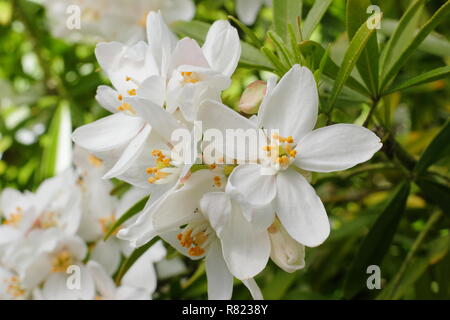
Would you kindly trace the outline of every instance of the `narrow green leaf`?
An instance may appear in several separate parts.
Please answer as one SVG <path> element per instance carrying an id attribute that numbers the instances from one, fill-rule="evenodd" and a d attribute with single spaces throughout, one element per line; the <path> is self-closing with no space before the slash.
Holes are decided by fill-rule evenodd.
<path id="1" fill-rule="evenodd" d="M 450 42 L 443 35 L 433 32 L 427 36 L 418 48 L 423 51 L 428 53 L 443 57 L 449 56 L 450 48 Z M 383 22 L 382 27 L 379 31 L 385 35 L 391 37 L 397 28 L 399 24 L 399 20 L 383 18 Z"/>
<path id="2" fill-rule="evenodd" d="M 379 217 L 363 241 L 353 262 L 347 273 L 344 285 L 344 297 L 351 298 L 358 294 L 366 285 L 367 275 L 366 271 L 368 266 L 373 265 L 380 265 L 392 241 L 405 208 L 407 198 L 409 194 L 410 186 L 408 182 L 403 182 L 396 190 L 383 208 Z"/>
<path id="3" fill-rule="evenodd" d="M 72 144 L 71 137 L 72 131 L 70 109 L 69 105 L 63 101 L 57 108 L 49 126 L 49 130 L 45 138 L 45 143 L 42 158 L 40 172 L 40 179 L 43 180 L 59 173 L 70 167 L 72 159 L 71 152 L 72 154 Z"/>
<path id="4" fill-rule="evenodd" d="M 366 23 L 363 23 L 356 33 L 351 41 L 343 59 L 341 67 L 336 78 L 328 104 L 327 109 L 329 113 L 330 113 L 340 93 L 351 73 L 362 52 L 366 46 L 367 43 L 373 34 L 375 29 L 369 29 Z"/>
<path id="5" fill-rule="evenodd" d="M 276 73 L 281 76 L 287 72 L 288 71 L 288 67 L 283 64 L 280 60 L 269 48 L 265 47 L 264 46 L 261 50 L 267 57 L 275 67 L 276 69 L 277 70 L 272 70 Z"/>
<path id="6" fill-rule="evenodd" d="M 131 218 L 143 210 L 146 204 L 150 197 L 151 196 L 146 196 L 137 202 L 120 217 L 109 230 L 104 237 L 105 241 L 124 223 Z"/>
<path id="7" fill-rule="evenodd" d="M 450 192 L 450 188 L 447 186 L 433 180 L 428 177 L 419 177 L 416 181 L 416 183 L 419 187 L 425 198 L 430 202 L 436 205 L 450 218 L 450 202 L 449 198 Z"/>
<path id="8" fill-rule="evenodd" d="M 319 67 L 323 57 L 326 51 L 320 44 L 314 41 L 310 40 L 306 40 L 301 42 L 298 46 L 301 53 L 305 56 L 309 56 L 313 58 L 315 62 Z M 322 73 L 334 80 L 336 79 L 339 72 L 339 68 L 333 60 L 329 56 L 326 60 L 325 65 Z M 345 85 L 350 88 L 360 93 L 365 96 L 370 96 L 370 94 L 366 88 L 356 80 L 352 77 L 350 75 Z"/>
<path id="9" fill-rule="evenodd" d="M 436 69 L 429 71 L 407 80 L 401 83 L 396 85 L 392 88 L 385 92 L 385 95 L 398 91 L 399 91 L 415 86 L 431 82 L 448 77 L 450 74 L 450 66 L 446 66 L 444 67 L 436 68 Z"/>
<path id="10" fill-rule="evenodd" d="M 421 27 L 411 43 L 403 50 L 400 56 L 392 65 L 392 67 L 385 69 L 385 75 L 382 79 L 381 88 L 381 92 L 383 92 L 389 82 L 394 78 L 411 55 L 423 41 L 429 33 L 431 33 L 436 26 L 445 19 L 450 12 L 450 0 L 449 0 L 435 12 L 435 14 Z"/>
<path id="11" fill-rule="evenodd" d="M 230 15 L 227 17 L 234 22 L 249 38 L 253 45 L 257 47 L 261 47 L 263 44 L 263 43 L 256 35 L 252 30 L 236 18 Z"/>
<path id="12" fill-rule="evenodd" d="M 277 0 L 273 2 L 273 17 L 274 29 L 277 34 L 286 42 L 288 38 L 288 31 L 287 27 L 290 22 L 294 26 L 297 17 L 301 17 L 302 11 L 302 0 Z"/>
<path id="13" fill-rule="evenodd" d="M 370 38 L 365 49 L 363 51 L 360 58 L 357 62 L 358 71 L 367 87 L 369 89 L 373 96 L 377 96 L 378 90 L 379 55 L 379 51 L 376 33 L 374 31 L 374 36 Z M 352 39 L 356 33 L 358 29 L 363 23 L 367 23 L 367 15 L 366 10 L 372 4 L 370 0 L 347 0 L 347 7 L 346 15 L 347 25 L 347 31 L 349 39 Z"/>
<path id="14" fill-rule="evenodd" d="M 271 31 L 268 32 L 268 37 L 272 40 L 276 47 L 278 52 L 280 57 L 280 53 L 283 58 L 283 62 L 290 67 L 295 64 L 294 62 L 294 58 L 280 37 L 275 33 Z"/>
<path id="15" fill-rule="evenodd" d="M 332 0 L 316 0 L 313 5 L 306 18 L 303 25 L 302 30 L 303 39 L 309 39 L 317 26 L 320 22 L 326 11 L 332 2 Z"/>
<path id="16" fill-rule="evenodd" d="M 141 247 L 137 248 L 131 253 L 129 257 L 122 262 L 122 264 L 117 273 L 115 279 L 116 284 L 119 285 L 123 277 L 126 273 L 139 258 L 152 246 L 157 242 L 159 238 L 155 237 L 147 243 Z"/>
<path id="17" fill-rule="evenodd" d="M 172 30 L 179 35 L 189 37 L 195 40 L 200 44 L 203 44 L 206 38 L 207 33 L 209 29 L 210 25 L 207 23 L 199 21 L 179 21 L 172 24 L 171 25 Z M 272 70 L 273 66 L 270 62 L 258 49 L 251 45 L 245 42 L 241 41 L 242 52 L 241 53 L 240 64 L 245 67 L 258 69 L 265 70 Z"/>
<path id="18" fill-rule="evenodd" d="M 422 155 L 415 167 L 414 170 L 416 174 L 420 174 L 426 171 L 428 168 L 430 166 L 442 158 L 450 154 L 450 143 L 449 145 L 450 137 L 450 120 L 447 120 L 445 125 L 429 145 Z"/>
<path id="19" fill-rule="evenodd" d="M 387 68 L 400 57 L 401 53 L 406 47 L 407 45 L 411 43 L 421 15 L 425 0 L 414 0 L 403 15 L 397 27 L 383 49 L 380 60 L 380 67 L 383 72 Z M 385 28 L 383 20 L 383 24 L 381 29 Z"/>

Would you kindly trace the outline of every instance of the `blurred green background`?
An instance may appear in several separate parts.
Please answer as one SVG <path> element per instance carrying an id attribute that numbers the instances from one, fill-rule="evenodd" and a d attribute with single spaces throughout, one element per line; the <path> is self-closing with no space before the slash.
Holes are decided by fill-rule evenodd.
<path id="1" fill-rule="evenodd" d="M 345 298 L 384 299 L 450 299 L 450 237 L 449 148 L 448 120 L 450 109 L 448 77 L 444 77 L 377 97 L 378 106 L 374 112 L 370 127 L 382 137 L 385 147 L 369 162 L 341 173 L 315 175 L 312 182 L 325 204 L 332 224 L 331 237 L 319 248 L 307 248 L 306 269 L 289 274 L 272 264 L 256 278 L 266 299 L 341 299 Z M 43 7 L 35 2 L 0 0 L 0 188 L 13 187 L 22 190 L 35 190 L 41 181 L 52 174 L 47 169 L 46 156 L 52 145 L 51 123 L 57 109 L 62 105 L 70 106 L 73 129 L 107 115 L 94 99 L 97 86 L 108 82 L 96 62 L 93 45 L 67 42 L 51 37 Z M 392 87 L 431 70 L 450 65 L 450 18 L 442 21 L 411 55 L 394 81 Z M 328 50 L 329 57 L 339 66 L 348 47 L 346 0 L 333 0 L 310 38 Z M 160 281 L 155 298 L 168 299 L 189 299 L 206 298 L 206 277 L 202 265 L 186 260 L 188 270 L 181 276 Z M 328 121 L 362 124 L 370 111 L 374 96 L 365 97 L 346 88 L 336 99 L 332 113 L 328 115 Z M 233 84 L 223 95 L 223 101 L 235 108 L 246 85 L 258 79 L 266 79 L 272 74 L 270 68 L 253 67 L 244 61 L 233 77 Z M 412 1 L 394 1 L 371 1 L 380 7 L 383 13 L 381 28 L 375 32 L 382 48 Z M 209 23 L 235 14 L 235 3 L 229 0 L 197 0 L 195 20 Z M 272 28 L 274 17 L 273 8 L 263 7 L 252 29 L 259 41 L 277 54 L 276 45 L 266 32 Z M 367 278 L 366 267 L 373 262 L 381 267 L 382 290 L 368 290 L 364 284 Z M 418 21 L 420 27 L 447 1 L 433 0 L 426 3 Z M 333 79 L 320 79 L 321 106 L 327 105 L 334 83 Z M 179 35 L 201 36 L 199 29 L 187 23 L 172 25 Z M 432 158 L 422 171 L 414 168 L 427 149 Z M 233 298 L 250 298 L 247 290 L 238 282 Z M 301 21 L 306 19 L 315 1 L 304 0 Z M 240 30 L 241 39 L 252 44 L 249 35 Z M 361 77 L 355 70 L 352 75 L 361 83 Z M 170 251 L 170 257 L 178 254 Z M 407 203 L 404 211 L 402 201 Z"/>

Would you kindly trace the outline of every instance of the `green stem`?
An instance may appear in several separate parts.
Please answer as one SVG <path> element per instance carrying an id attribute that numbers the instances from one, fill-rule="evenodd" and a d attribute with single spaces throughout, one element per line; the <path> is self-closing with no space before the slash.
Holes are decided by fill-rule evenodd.
<path id="1" fill-rule="evenodd" d="M 366 127 L 368 126 L 371 119 L 378 105 L 380 99 L 376 98 L 374 99 L 373 99 L 371 108 L 370 109 L 369 113 L 366 119 L 363 124 L 364 127 Z"/>
<path id="2" fill-rule="evenodd" d="M 401 266 L 398 272 L 393 280 L 392 289 L 388 295 L 387 299 L 398 299 L 399 297 L 397 294 L 398 289 L 402 279 L 406 271 L 408 266 L 418 250 L 421 246 L 426 237 L 434 225 L 440 218 L 442 214 L 440 210 L 431 215 L 426 224 L 424 228 L 418 236 L 412 246 Z"/>

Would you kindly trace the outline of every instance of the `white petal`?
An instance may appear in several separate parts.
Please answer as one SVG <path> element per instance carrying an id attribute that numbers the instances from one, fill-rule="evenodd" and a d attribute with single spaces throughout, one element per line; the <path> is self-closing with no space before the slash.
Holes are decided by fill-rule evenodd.
<path id="1" fill-rule="evenodd" d="M 305 265 L 305 250 L 304 246 L 296 241 L 289 235 L 285 229 L 278 220 L 271 226 L 269 230 L 269 234 L 271 243 L 271 252 L 270 256 L 273 262 L 279 266 L 283 270 L 290 273 L 303 268 Z"/>
<path id="2" fill-rule="evenodd" d="M 206 258 L 206 272 L 208 284 L 208 300 L 227 300 L 231 299 L 232 295 L 233 287 L 233 276 L 229 271 L 223 258 L 220 246 L 220 244 L 216 241 L 211 244 L 211 245 L 208 251 L 208 254 Z"/>
<path id="3" fill-rule="evenodd" d="M 164 77 L 167 76 L 168 69 L 171 55 L 176 44 L 176 37 L 169 29 L 165 23 L 160 13 L 150 12 L 147 18 L 147 36 L 150 50 L 157 64 L 160 68 L 160 75 Z"/>
<path id="4" fill-rule="evenodd" d="M 245 219 L 238 204 L 233 201 L 230 220 L 227 226 L 223 228 L 222 234 L 217 234 L 221 240 L 223 256 L 230 271 L 236 278 L 243 280 L 251 278 L 255 276 L 264 269 L 268 261 L 270 253 L 270 242 L 268 233 L 266 229 L 256 227 Z"/>
<path id="5" fill-rule="evenodd" d="M 296 142 L 307 133 L 311 131 L 314 127 L 317 119 L 318 111 L 318 94 L 315 80 L 311 71 L 305 67 L 301 67 L 295 64 L 283 77 L 272 91 L 271 94 L 266 96 L 264 100 L 265 106 L 261 115 L 261 123 L 265 129 L 270 129 L 279 130 L 280 134 L 284 137 L 292 136 Z"/>
<path id="6" fill-rule="evenodd" d="M 142 131 L 137 134 L 130 142 L 125 149 L 122 155 L 116 163 L 103 177 L 103 179 L 110 179 L 118 176 L 125 172 L 129 167 L 133 165 L 135 159 L 139 156 L 142 151 L 145 144 L 146 140 L 150 133 L 151 129 L 150 125 L 145 125 Z"/>
<path id="7" fill-rule="evenodd" d="M 113 280 L 110 275 L 106 272 L 102 266 L 95 261 L 91 260 L 87 263 L 87 267 L 91 274 L 96 286 L 96 288 L 101 295 L 102 298 L 109 299 L 114 299 L 116 296 L 116 286 Z"/>
<path id="8" fill-rule="evenodd" d="M 330 224 L 324 206 L 315 191 L 302 175 L 291 169 L 278 173 L 276 181 L 277 189 L 277 195 L 275 202 L 278 217 L 286 230 L 294 239 L 305 246 L 314 247 L 323 243 L 328 236 L 330 231 Z"/>
<path id="9" fill-rule="evenodd" d="M 101 119 L 89 124 L 76 129 L 73 134 L 73 139 L 76 144 L 92 152 L 100 152 L 110 150 L 119 147 L 128 142 L 142 130 L 144 123 L 141 118 L 129 116 L 121 112 L 120 112 Z"/>
<path id="10" fill-rule="evenodd" d="M 212 227 L 213 227 L 217 234 L 222 234 L 225 227 L 227 227 L 230 222 L 231 216 L 231 212 L 232 208 L 231 201 L 228 195 L 222 192 L 213 192 L 205 194 L 201 199 L 200 204 L 201 212 L 207 217 Z"/>
<path id="11" fill-rule="evenodd" d="M 248 288 L 254 300 L 263 300 L 263 296 L 261 291 L 255 280 L 252 278 L 250 279 L 244 280 L 242 281 L 244 285 Z"/>
<path id="12" fill-rule="evenodd" d="M 238 16 L 239 20 L 241 20 L 244 24 L 249 25 L 253 24 L 260 9 L 263 2 L 262 0 L 236 0 L 236 12 Z"/>
<path id="13" fill-rule="evenodd" d="M 100 263 L 107 273 L 111 275 L 116 271 L 120 263 L 121 255 L 120 248 L 118 244 L 118 240 L 112 237 L 105 241 L 99 240 L 91 252 L 91 259 Z"/>
<path id="14" fill-rule="evenodd" d="M 151 252 L 149 254 L 150 249 L 142 255 L 130 268 L 123 277 L 121 283 L 126 286 L 137 288 L 141 288 L 145 290 L 149 295 L 155 291 L 157 283 L 157 279 L 156 274 L 153 263 L 154 261 Z"/>
<path id="15" fill-rule="evenodd" d="M 297 156 L 294 163 L 304 170 L 320 172 L 328 172 L 348 169 L 358 164 L 368 160 L 383 146 L 379 138 L 371 131 L 363 127 L 351 124 L 337 124 L 318 129 L 313 131 L 300 140 L 297 149 Z"/>
<path id="16" fill-rule="evenodd" d="M 169 2 L 167 6 L 163 8 L 162 13 L 165 20 L 169 24 L 175 21 L 179 21 L 180 20 L 184 21 L 188 21 L 192 20 L 195 14 L 195 5 L 192 0 L 173 0 Z"/>
<path id="17" fill-rule="evenodd" d="M 169 71 L 169 75 L 175 69 L 182 65 L 196 66 L 206 68 L 210 67 L 204 55 L 202 50 L 196 41 L 190 38 L 182 38 L 177 44 L 174 51 L 172 56 L 171 65 Z"/>
<path id="18" fill-rule="evenodd" d="M 172 135 L 175 130 L 183 128 L 172 115 L 162 108 L 151 101 L 147 100 L 137 97 L 128 97 L 123 100 L 128 103 L 136 110 L 137 114 L 141 117 L 148 123 L 149 123 L 153 130 L 159 135 L 167 142 L 171 141 Z"/>
<path id="19" fill-rule="evenodd" d="M 275 198 L 277 191 L 275 180 L 277 175 L 261 175 L 261 166 L 253 164 L 248 165 L 241 165 L 235 168 L 229 177 L 228 183 L 232 191 L 232 195 L 236 197 L 238 201 L 248 203 L 254 206 L 259 207 L 267 205 Z"/>
<path id="20" fill-rule="evenodd" d="M 137 96 L 151 101 L 158 106 L 163 107 L 165 99 L 165 81 L 163 77 L 155 75 L 153 75 L 144 80 L 141 85 L 137 90 Z"/>
<path id="21" fill-rule="evenodd" d="M 115 90 L 108 86 L 102 85 L 97 88 L 96 97 L 95 97 L 98 103 L 104 108 L 112 113 L 116 113 L 118 111 L 118 107 L 122 104 L 118 98 L 120 94 Z"/>
<path id="22" fill-rule="evenodd" d="M 203 47 L 203 51 L 208 62 L 212 69 L 226 76 L 231 77 L 236 68 L 240 58 L 241 52 L 241 46 L 238 33 L 236 29 L 230 25 L 228 21 L 222 20 L 218 20 L 210 27 Z"/>

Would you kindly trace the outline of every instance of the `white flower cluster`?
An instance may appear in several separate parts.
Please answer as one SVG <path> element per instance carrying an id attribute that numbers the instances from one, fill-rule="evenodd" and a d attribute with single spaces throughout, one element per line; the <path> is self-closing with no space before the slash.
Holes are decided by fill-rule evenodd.
<path id="1" fill-rule="evenodd" d="M 147 190 L 152 197 L 135 222 L 119 231 L 118 238 L 129 241 L 133 247 L 143 246 L 157 235 L 190 259 L 206 259 L 209 297 L 213 299 L 230 299 L 232 294 L 233 277 L 240 279 L 249 289 L 254 298 L 262 298 L 261 293 L 253 278 L 265 268 L 269 258 L 283 270 L 291 272 L 304 267 L 304 246 L 312 247 L 320 245 L 329 236 L 330 226 L 323 204 L 308 180 L 309 172 L 328 172 L 347 169 L 370 159 L 381 147 L 380 139 L 368 129 L 352 124 L 338 124 L 314 130 L 318 114 L 318 96 L 316 82 L 310 69 L 296 65 L 277 82 L 273 79 L 268 83 L 258 114 L 250 118 L 245 117 L 221 103 L 221 92 L 230 85 L 230 78 L 237 66 L 241 51 L 238 33 L 227 21 L 216 21 L 211 27 L 201 48 L 195 40 L 187 38 L 177 40 L 164 22 L 161 14 L 151 12 L 147 20 L 147 41 L 128 46 L 115 42 L 98 44 L 96 51 L 97 59 L 114 87 L 99 86 L 96 100 L 113 115 L 77 129 L 73 136 L 74 141 L 103 160 L 107 168 L 104 178 L 117 178 Z M 278 134 L 266 135 L 263 153 L 259 152 L 254 163 L 244 163 L 235 158 L 233 163 L 202 163 L 201 152 L 198 158 L 201 164 L 191 165 L 177 155 L 172 133 L 179 129 L 194 130 L 195 121 L 201 121 L 203 130 L 213 129 L 223 133 L 230 129 L 277 130 Z M 227 147 L 211 142 L 210 146 L 230 157 Z"/>
<path id="2" fill-rule="evenodd" d="M 166 21 L 169 23 L 176 21 L 189 21 L 194 17 L 195 11 L 195 6 L 193 0 L 43 0 L 47 15 L 50 29 L 53 36 L 73 41 L 95 42 L 100 41 L 121 41 L 129 43 L 144 39 L 145 35 L 145 25 L 148 12 L 160 10 Z"/>
<path id="3" fill-rule="evenodd" d="M 22 192 L 7 188 L 0 194 L 0 211 L 2 215 L 0 227 L 0 299 L 43 299 L 47 300 L 76 299 L 149 299 L 156 288 L 156 275 L 152 265 L 165 257 L 166 251 L 161 242 L 157 243 L 138 259 L 123 277 L 120 285 L 116 286 L 112 276 L 118 269 L 121 259 L 130 255 L 133 249 L 126 242 L 113 237 L 103 242 L 104 236 L 119 217 L 144 196 L 141 189 L 131 189 L 120 199 L 110 195 L 113 186 L 110 181 L 102 180 L 103 168 L 101 160 L 81 149 L 76 149 L 74 161 L 77 169 L 69 169 L 58 175 L 43 182 L 35 192 Z"/>

